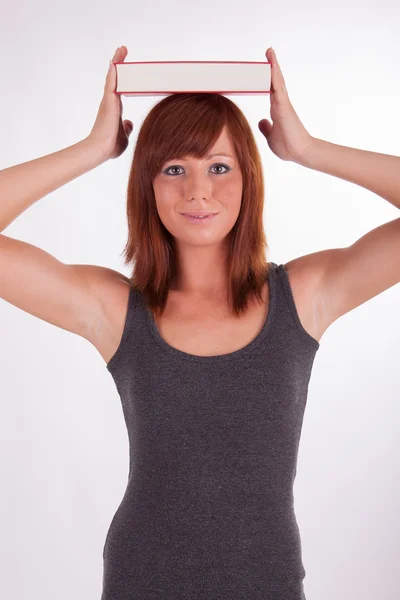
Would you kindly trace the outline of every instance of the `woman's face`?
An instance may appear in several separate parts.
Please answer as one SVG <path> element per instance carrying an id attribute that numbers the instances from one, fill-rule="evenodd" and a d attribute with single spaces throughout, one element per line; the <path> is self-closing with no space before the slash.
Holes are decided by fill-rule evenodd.
<path id="1" fill-rule="evenodd" d="M 201 160 L 193 158 L 174 158 L 164 163 L 153 181 L 153 187 L 159 216 L 166 229 L 174 236 L 177 244 L 194 245 L 200 246 L 221 243 L 234 226 L 240 212 L 243 184 L 242 176 L 229 135 L 225 127 L 220 137 L 209 153 L 214 155 Z M 193 223 L 181 214 L 197 210 L 204 210 L 218 213 L 211 221 L 202 223 Z"/>

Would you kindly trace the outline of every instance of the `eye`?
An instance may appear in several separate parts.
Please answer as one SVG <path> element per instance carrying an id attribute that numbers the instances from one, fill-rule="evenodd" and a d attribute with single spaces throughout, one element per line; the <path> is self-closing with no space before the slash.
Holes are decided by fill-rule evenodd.
<path id="1" fill-rule="evenodd" d="M 211 168 L 216 167 L 222 167 L 227 170 L 226 171 L 213 174 L 222 175 L 232 170 L 229 166 L 222 164 L 216 164 L 211 166 Z M 174 176 L 179 175 L 179 173 L 175 174 L 167 173 L 172 169 L 179 169 L 183 168 L 178 165 L 173 165 L 164 170 L 163 173 L 167 175 Z"/>

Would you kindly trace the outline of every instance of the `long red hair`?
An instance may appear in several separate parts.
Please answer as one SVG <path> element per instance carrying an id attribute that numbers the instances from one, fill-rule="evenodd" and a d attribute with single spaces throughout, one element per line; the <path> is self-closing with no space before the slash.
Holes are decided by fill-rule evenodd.
<path id="1" fill-rule="evenodd" d="M 131 285 L 143 294 L 147 306 L 155 313 L 162 314 L 165 307 L 171 277 L 176 273 L 176 258 L 174 238 L 164 226 L 158 215 L 152 182 L 164 163 L 172 158 L 192 156 L 199 159 L 204 157 L 216 142 L 225 125 L 231 138 L 243 177 L 243 189 L 240 213 L 234 226 L 227 236 L 227 266 L 230 285 L 228 300 L 232 314 L 238 317 L 245 312 L 250 296 L 254 296 L 262 303 L 262 288 L 268 276 L 268 263 L 265 256 L 268 246 L 263 226 L 264 182 L 261 158 L 250 125 L 237 105 L 223 95 L 206 93 L 178 93 L 167 96 L 153 107 L 146 117 L 139 131 L 128 180 L 127 201 L 128 238 L 122 254 L 125 266 L 132 264 Z"/>

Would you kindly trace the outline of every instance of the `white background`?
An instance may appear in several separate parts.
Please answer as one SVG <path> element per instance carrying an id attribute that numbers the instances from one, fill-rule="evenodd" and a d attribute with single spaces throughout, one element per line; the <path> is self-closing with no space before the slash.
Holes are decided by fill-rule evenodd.
<path id="1" fill-rule="evenodd" d="M 395 0 L 319 2 L 181 2 L 75 2 L 1 2 L 0 37 L 1 58 L 0 169 L 55 152 L 86 137 L 95 121 L 110 58 L 119 44 L 128 46 L 128 60 L 265 60 L 265 50 L 271 45 L 275 48 L 293 105 L 310 134 L 335 143 L 400 156 L 400 35 L 400 6 Z M 102 581 L 102 551 L 107 529 L 125 491 L 128 469 L 128 440 L 118 393 L 99 353 L 89 342 L 0 301 L 0 453 L 1 591 L 6 600 L 99 600 Z M 295 492 L 295 507 L 302 538 L 306 600 L 396 600 L 399 596 L 400 506 L 399 409 L 400 288 L 398 284 L 337 320 L 324 335 L 313 366 L 301 441 Z M 270 96 L 230 96 L 248 118 L 262 155 L 266 183 L 265 228 L 269 245 L 268 259 L 278 263 L 322 249 L 347 246 L 374 227 L 400 216 L 396 208 L 380 197 L 354 184 L 276 158 L 256 125 L 261 118 L 270 118 Z M 125 193 L 134 144 L 143 118 L 160 98 L 123 98 L 124 115 L 136 124 L 128 150 L 118 159 L 109 161 L 45 197 L 21 214 L 4 233 L 39 246 L 66 263 L 100 264 L 125 272 L 120 256 L 126 240 Z"/>

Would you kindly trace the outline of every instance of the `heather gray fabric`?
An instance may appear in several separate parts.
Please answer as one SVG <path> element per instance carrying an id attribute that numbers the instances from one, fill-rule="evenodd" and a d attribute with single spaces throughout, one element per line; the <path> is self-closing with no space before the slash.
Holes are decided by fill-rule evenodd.
<path id="1" fill-rule="evenodd" d="M 114 380 L 120 396 L 130 444 L 129 478 L 124 496 L 113 518 L 105 540 L 102 600 L 305 600 L 303 580 L 305 575 L 299 531 L 294 510 L 293 484 L 296 473 L 298 448 L 312 365 L 320 344 L 306 332 L 299 319 L 284 265 L 269 262 L 270 308 L 263 329 L 250 344 L 234 352 L 218 356 L 196 356 L 177 350 L 164 341 L 140 294 L 131 288 L 125 325 L 119 347 L 107 366 Z"/>

